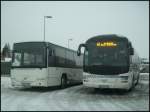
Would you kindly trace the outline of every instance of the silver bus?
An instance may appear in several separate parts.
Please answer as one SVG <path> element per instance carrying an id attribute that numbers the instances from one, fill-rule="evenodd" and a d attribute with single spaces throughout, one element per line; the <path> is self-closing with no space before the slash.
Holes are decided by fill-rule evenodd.
<path id="1" fill-rule="evenodd" d="M 88 87 L 99 88 L 118 88 L 126 90 L 130 90 L 136 86 L 134 85 L 137 85 L 139 81 L 140 67 L 140 59 L 137 53 L 133 47 L 130 41 L 126 37 L 113 34 L 109 35 L 101 35 L 95 36 L 89 39 L 84 43 L 79 45 L 77 53 L 79 57 L 81 52 L 81 47 L 84 47 L 83 66 L 83 85 Z"/>
<path id="2" fill-rule="evenodd" d="M 57 86 L 61 86 L 59 87 L 64 88 L 68 85 L 66 84 L 75 83 L 82 83 L 82 77 L 83 71 L 82 67 L 83 61 L 83 56 L 78 57 L 76 51 L 66 48 L 47 42 L 21 42 L 19 43 L 14 43 L 13 48 L 12 58 L 11 71 L 11 82 L 12 86 L 17 87 L 40 87 Z"/>

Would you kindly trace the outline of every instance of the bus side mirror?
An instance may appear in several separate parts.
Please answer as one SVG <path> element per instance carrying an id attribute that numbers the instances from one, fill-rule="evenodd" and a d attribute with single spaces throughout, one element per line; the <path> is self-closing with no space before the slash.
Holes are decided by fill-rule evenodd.
<path id="1" fill-rule="evenodd" d="M 81 47 L 86 47 L 86 45 L 84 44 L 80 44 L 77 51 L 77 56 L 80 56 L 81 54 Z"/>
<path id="2" fill-rule="evenodd" d="M 134 49 L 132 48 L 130 48 L 130 55 L 134 55 Z"/>

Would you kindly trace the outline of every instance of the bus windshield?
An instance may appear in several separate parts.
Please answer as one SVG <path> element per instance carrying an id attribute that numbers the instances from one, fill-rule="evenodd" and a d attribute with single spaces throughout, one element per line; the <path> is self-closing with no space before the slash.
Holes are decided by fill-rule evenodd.
<path id="1" fill-rule="evenodd" d="M 99 70 L 101 74 L 102 72 L 107 74 L 108 72 L 109 74 L 113 71 L 116 70 L 117 73 L 119 68 L 121 71 L 125 71 L 122 69 L 127 68 L 129 62 L 127 61 L 129 61 L 128 56 L 127 44 L 125 42 L 121 41 L 120 42 L 116 42 L 117 46 L 113 47 L 108 46 L 104 47 L 97 47 L 94 42 L 88 43 L 88 50 L 85 50 L 84 57 L 85 66 L 91 67 L 90 68 L 93 72 L 93 70 L 97 73 Z M 106 70 L 104 69 L 107 68 Z"/>
<path id="2" fill-rule="evenodd" d="M 15 50 L 13 53 L 12 63 L 12 67 L 44 67 L 45 65 L 45 53 L 44 51 L 46 50 L 38 49 L 39 50 L 31 49 L 26 50 L 28 49 L 24 50 L 18 50 L 20 51 Z"/>
<path id="3" fill-rule="evenodd" d="M 89 52 L 90 52 L 89 57 L 90 61 L 89 59 L 89 64 L 92 65 L 105 65 L 120 66 L 126 66 L 127 64 L 127 47 L 124 47 L 126 46 L 122 44 L 124 43 L 118 43 L 121 45 L 118 47 L 112 48 L 114 47 L 109 48 L 105 47 L 106 48 L 101 48 L 95 47 L 95 49 L 93 45 L 90 45 Z"/>

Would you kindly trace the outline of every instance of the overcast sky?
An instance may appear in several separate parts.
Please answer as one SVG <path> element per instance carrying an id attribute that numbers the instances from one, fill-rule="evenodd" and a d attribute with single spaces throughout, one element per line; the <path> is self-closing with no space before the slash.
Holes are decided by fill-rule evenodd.
<path id="1" fill-rule="evenodd" d="M 46 32 L 45 37 L 47 42 L 48 41 L 68 48 L 68 38 L 72 38 L 73 40 L 69 42 L 69 47 L 72 49 L 77 50 L 79 44 L 85 42 L 89 38 L 97 35 L 106 34 L 119 34 L 128 37 L 137 51 L 141 57 L 149 57 L 149 1 L 120 1 L 122 2 L 114 1 L 108 1 L 104 2 L 96 1 L 69 1 L 71 2 L 65 1 L 51 1 L 53 2 L 43 1 L 1 1 L 1 49 L 7 41 L 12 47 L 14 42 L 31 41 L 43 41 L 44 36 L 43 31 L 44 33 L 44 16 L 48 15 L 54 17 L 46 20 Z"/>

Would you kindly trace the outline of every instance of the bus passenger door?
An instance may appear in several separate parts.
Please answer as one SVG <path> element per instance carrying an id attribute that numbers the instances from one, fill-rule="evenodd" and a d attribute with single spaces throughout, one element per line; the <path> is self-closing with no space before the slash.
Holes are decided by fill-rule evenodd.
<path id="1" fill-rule="evenodd" d="M 54 50 L 53 49 L 49 49 L 48 52 L 48 74 L 49 76 L 52 71 L 50 71 L 51 68 L 49 67 L 54 67 L 55 63 L 55 61 Z M 52 72 L 52 74 L 53 74 L 53 73 Z"/>

